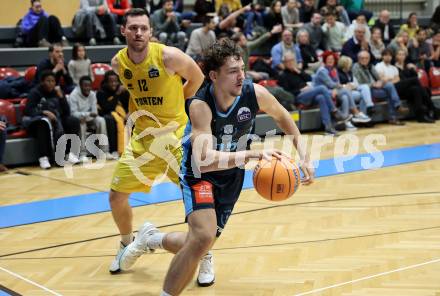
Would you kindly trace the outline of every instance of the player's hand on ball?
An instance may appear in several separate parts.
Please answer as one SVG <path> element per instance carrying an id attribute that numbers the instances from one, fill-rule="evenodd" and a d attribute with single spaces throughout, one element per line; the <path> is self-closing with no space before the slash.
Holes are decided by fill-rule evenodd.
<path id="1" fill-rule="evenodd" d="M 278 159 L 280 159 L 284 157 L 289 159 L 291 158 L 289 155 L 282 151 L 278 149 L 264 149 L 266 150 L 262 150 L 260 155 L 260 159 L 265 159 L 269 161 L 274 157 Z"/>
<path id="2" fill-rule="evenodd" d="M 311 161 L 305 161 L 301 163 L 300 167 L 302 171 L 304 176 L 301 181 L 302 184 L 306 185 L 310 185 L 314 180 L 315 171 L 313 165 Z"/>

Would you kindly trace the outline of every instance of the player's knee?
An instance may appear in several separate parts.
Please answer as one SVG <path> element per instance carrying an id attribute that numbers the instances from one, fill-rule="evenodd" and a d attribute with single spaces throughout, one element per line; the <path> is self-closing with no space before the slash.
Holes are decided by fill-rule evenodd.
<path id="1" fill-rule="evenodd" d="M 198 253 L 202 256 L 209 250 L 214 242 L 216 236 L 216 232 L 214 231 L 209 231 L 207 228 L 205 231 L 201 231 L 195 232 L 190 242 L 194 251 Z"/>

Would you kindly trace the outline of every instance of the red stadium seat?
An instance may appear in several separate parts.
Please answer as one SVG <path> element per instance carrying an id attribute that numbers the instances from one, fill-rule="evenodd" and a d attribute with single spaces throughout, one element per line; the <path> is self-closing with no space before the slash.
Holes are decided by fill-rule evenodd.
<path id="1" fill-rule="evenodd" d="M 17 112 L 17 111 L 14 105 L 11 101 L 4 100 L 0 100 L 0 115 L 4 115 L 7 119 L 9 124 L 20 127 L 21 123 L 18 119 Z M 27 133 L 25 129 L 20 129 L 8 134 L 9 139 L 10 138 L 23 138 L 27 137 Z M 27 99 L 21 99 L 19 107 L 20 113 L 23 114 L 24 109 Z M 19 117 L 21 118 L 21 114 Z"/>
<path id="2" fill-rule="evenodd" d="M 257 83 L 259 84 L 266 87 L 266 86 L 270 87 L 274 87 L 278 86 L 278 81 L 276 80 L 262 80 Z"/>
<path id="3" fill-rule="evenodd" d="M 253 67 L 253 65 L 258 58 L 261 58 L 258 56 L 249 56 L 248 60 L 248 64 L 250 71 Z"/>
<path id="4" fill-rule="evenodd" d="M 420 82 L 423 87 L 428 88 L 430 87 L 429 82 L 429 78 L 425 70 L 421 69 L 417 69 L 418 79 L 419 77 Z"/>
<path id="5" fill-rule="evenodd" d="M 30 66 L 32 67 L 28 67 L 25 71 L 24 77 L 26 81 L 31 82 L 33 81 L 36 74 L 37 67 L 35 66 Z"/>
<path id="6" fill-rule="evenodd" d="M 100 63 L 96 63 L 91 65 L 92 71 L 94 78 L 94 80 L 92 84 L 92 89 L 96 91 L 97 90 L 100 88 L 101 84 L 102 81 L 106 72 L 112 70 L 111 66 L 107 64 Z"/>
<path id="7" fill-rule="evenodd" d="M 429 73 L 430 82 L 431 86 L 431 91 L 433 95 L 440 95 L 440 68 L 435 67 L 431 67 Z"/>
<path id="8" fill-rule="evenodd" d="M 5 79 L 7 77 L 20 77 L 20 75 L 18 71 L 12 68 L 7 67 L 4 67 L 0 68 L 0 80 Z"/>

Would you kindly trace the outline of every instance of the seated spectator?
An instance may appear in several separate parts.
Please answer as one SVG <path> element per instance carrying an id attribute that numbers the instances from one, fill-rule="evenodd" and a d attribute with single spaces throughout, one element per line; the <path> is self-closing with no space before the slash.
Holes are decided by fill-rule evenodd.
<path id="1" fill-rule="evenodd" d="M 280 24 L 283 25 L 283 18 L 281 13 L 282 7 L 282 2 L 278 0 L 274 0 L 271 5 L 268 13 L 264 15 L 263 19 L 264 25 L 264 27 L 268 30 L 270 30 L 275 26 Z"/>
<path id="2" fill-rule="evenodd" d="M 214 19 L 211 17 L 206 16 L 203 20 L 203 27 L 193 30 L 190 37 L 187 49 L 186 48 L 186 53 L 195 59 L 201 56 L 203 52 L 215 42 L 216 38 L 214 31 L 216 25 Z"/>
<path id="3" fill-rule="evenodd" d="M 294 44 L 293 40 L 293 36 L 292 32 L 288 29 L 284 29 L 282 33 L 282 40 L 272 48 L 271 52 L 272 60 L 272 68 L 279 71 L 284 70 L 284 66 L 283 62 L 284 56 L 288 51 L 294 53 L 296 61 L 295 66 L 298 70 L 302 70 L 302 59 L 300 49 Z"/>
<path id="4" fill-rule="evenodd" d="M 400 31 L 396 36 L 393 41 L 389 44 L 387 48 L 390 49 L 393 53 L 393 55 L 395 55 L 398 49 L 402 49 L 408 51 L 409 40 L 409 36 L 408 32 L 404 31 Z"/>
<path id="5" fill-rule="evenodd" d="M 333 14 L 337 16 L 337 20 L 343 23 L 344 25 L 349 26 L 350 24 L 350 20 L 347 12 L 343 6 L 339 5 L 338 6 L 337 0 L 326 0 L 326 3 L 320 10 L 321 15 Z"/>
<path id="6" fill-rule="evenodd" d="M 79 86 L 79 79 L 83 76 L 89 76 L 93 79 L 93 75 L 91 67 L 91 60 L 87 57 L 85 48 L 81 43 L 76 43 L 72 49 L 72 58 L 68 64 L 68 70 L 75 84 Z"/>
<path id="7" fill-rule="evenodd" d="M 251 6 L 251 10 L 245 13 L 244 18 L 245 16 L 245 21 L 243 31 L 246 37 L 249 38 L 253 38 L 257 32 L 259 27 L 263 27 L 264 26 L 264 22 L 263 15 L 265 12 L 265 8 L 261 4 L 257 2 L 257 3 Z"/>
<path id="8" fill-rule="evenodd" d="M 315 0 L 304 0 L 300 8 L 299 7 L 300 22 L 305 23 L 306 23 L 310 22 L 312 17 L 314 13 L 319 13 L 319 12 L 315 7 Z"/>
<path id="9" fill-rule="evenodd" d="M 230 14 L 227 10 L 225 11 L 221 11 L 221 14 L 219 16 L 219 21 L 216 27 L 215 32 L 217 39 L 221 39 L 220 38 L 221 35 L 225 35 L 229 37 L 229 38 L 235 33 L 242 30 L 241 29 L 240 27 L 237 27 L 237 23 L 241 16 L 243 15 L 250 10 L 251 10 L 251 6 L 247 5 L 231 13 Z"/>
<path id="10" fill-rule="evenodd" d="M 72 29 L 77 37 L 84 38 L 88 40 L 89 45 L 93 46 L 97 44 L 97 39 L 106 40 L 104 39 L 112 40 L 116 46 L 122 43 L 116 35 L 116 23 L 114 18 L 110 13 L 107 3 L 107 0 L 80 0 L 80 10 L 75 15 L 72 24 Z"/>
<path id="11" fill-rule="evenodd" d="M 378 62 L 381 61 L 382 57 L 382 53 L 385 49 L 385 45 L 381 37 L 381 32 L 380 28 L 376 27 L 373 27 L 372 31 L 372 35 L 369 43 L 371 51 L 371 53 L 374 59 L 374 62 Z"/>
<path id="12" fill-rule="evenodd" d="M 36 138 L 39 156 L 39 164 L 42 169 L 47 169 L 51 168 L 51 164 L 54 160 L 55 150 L 59 138 L 65 133 L 79 135 L 79 120 L 74 117 L 70 116 L 70 110 L 69 105 L 65 97 L 60 88 L 56 86 L 56 76 L 51 70 L 44 70 L 40 76 L 40 84 L 33 88 L 28 95 L 28 100 L 24 110 L 23 125 L 28 130 L 29 134 Z M 68 145 L 63 153 L 68 152 L 67 161 L 74 164 L 79 162 L 78 156 L 72 151 Z"/>
<path id="13" fill-rule="evenodd" d="M 164 0 L 161 10 L 155 11 L 151 18 L 152 27 L 154 36 L 159 39 L 160 42 L 167 45 L 172 45 L 184 50 L 186 42 L 186 35 L 180 28 L 180 19 L 177 14 L 173 10 L 173 0 Z"/>
<path id="14" fill-rule="evenodd" d="M 320 14 L 318 13 L 314 13 L 311 19 L 311 22 L 305 24 L 303 28 L 308 31 L 309 35 L 310 44 L 315 51 L 321 50 L 324 49 L 324 34 L 321 27 L 321 22 L 322 18 Z"/>
<path id="15" fill-rule="evenodd" d="M 81 141 L 80 160 L 82 162 L 88 162 L 86 142 L 87 131 L 91 129 L 98 135 L 104 135 L 107 139 L 107 131 L 106 122 L 104 118 L 98 115 L 97 104 L 97 100 L 95 92 L 90 89 L 92 89 L 91 85 L 92 83 L 91 78 L 87 76 L 84 76 L 80 78 L 79 84 L 72 92 L 69 97 L 69 104 L 71 109 L 72 115 L 80 121 L 80 137 Z M 109 146 L 101 144 L 101 148 L 104 152 L 106 154 L 97 156 L 101 158 L 113 159 L 113 155 L 109 154 Z"/>
<path id="16" fill-rule="evenodd" d="M 365 26 L 361 25 L 357 25 L 354 30 L 354 36 L 346 41 L 343 46 L 341 53 L 341 55 L 344 55 L 349 57 L 354 61 L 352 62 L 357 62 L 358 54 L 361 50 L 365 50 L 369 52 L 371 52 L 371 50 L 368 42 L 365 37 L 365 33 L 366 31 Z"/>
<path id="17" fill-rule="evenodd" d="M 6 128 L 6 119 L 5 117 L 0 115 L 0 173 L 6 172 L 8 169 L 3 163 L 3 158 L 5 150 L 6 144 L 7 135 Z"/>
<path id="18" fill-rule="evenodd" d="M 402 106 L 399 95 L 398 94 L 393 83 L 384 81 L 380 79 L 379 75 L 372 64 L 370 64 L 370 53 L 364 50 L 358 53 L 358 62 L 352 67 L 353 74 L 360 84 L 366 84 L 370 86 L 371 92 L 373 97 L 379 99 L 385 99 L 388 101 L 389 123 L 395 125 L 404 125 L 404 123 L 398 119 L 397 115 L 400 114 L 404 115 L 408 113 L 408 109 Z"/>
<path id="19" fill-rule="evenodd" d="M 418 78 L 417 74 L 413 68 L 413 75 L 407 76 L 410 72 L 409 68 L 399 71 L 397 67 L 391 64 L 393 57 L 392 52 L 388 49 L 383 52 L 382 62 L 376 65 L 375 68 L 382 81 L 388 82 L 392 82 L 395 86 L 400 98 L 407 100 L 416 115 L 418 122 L 433 123 L 436 121 L 428 115 L 429 113 L 434 111 L 434 106 L 432 102 L 430 94 L 422 87 Z M 402 57 L 406 57 L 406 52 L 399 49 L 398 53 L 401 52 L 399 59 L 399 64 L 402 64 Z"/>
<path id="20" fill-rule="evenodd" d="M 117 74 L 113 71 L 107 71 L 101 84 L 101 88 L 97 93 L 98 111 L 100 116 L 104 117 L 106 124 L 109 141 L 109 151 L 112 151 L 112 155 L 115 157 L 122 154 L 125 146 L 124 139 L 124 131 L 125 125 L 124 123 L 127 116 L 124 105 L 128 105 L 129 97 L 129 93 L 122 85 Z M 117 151 L 118 155 L 113 152 Z"/>
<path id="21" fill-rule="evenodd" d="M 333 14 L 328 14 L 326 17 L 326 22 L 322 26 L 322 30 L 324 34 L 325 40 L 324 38 L 325 42 L 324 49 L 336 52 L 341 52 L 344 43 L 346 30 L 346 26 L 343 23 L 336 21 L 336 16 Z"/>
<path id="22" fill-rule="evenodd" d="M 365 29 L 365 39 L 369 42 L 371 37 L 371 33 L 365 15 L 361 14 L 359 14 L 356 18 L 350 25 L 346 31 L 345 39 L 349 39 L 353 37 L 355 28 L 361 26 L 363 26 Z"/>
<path id="23" fill-rule="evenodd" d="M 63 47 L 59 44 L 56 44 L 49 46 L 49 57 L 44 59 L 38 64 L 35 77 L 34 84 L 37 84 L 41 79 L 41 73 L 46 70 L 50 70 L 54 73 L 56 80 L 56 85 L 61 87 L 65 93 L 69 93 L 73 90 L 74 86 L 72 78 L 69 73 L 67 64 L 65 63 L 63 51 Z"/>
<path id="24" fill-rule="evenodd" d="M 194 5 L 193 9 L 196 14 L 196 15 L 193 20 L 193 21 L 197 23 L 201 23 L 205 17 L 209 14 L 212 15 L 216 13 L 215 5 L 214 0 L 196 0 L 194 4 Z"/>
<path id="25" fill-rule="evenodd" d="M 437 6 L 430 20 L 429 28 L 434 32 L 438 31 L 440 28 L 440 5 L 437 5 Z"/>
<path id="26" fill-rule="evenodd" d="M 350 20 L 352 20 L 356 19 L 359 14 L 362 14 L 366 16 L 368 22 L 370 20 L 373 15 L 374 14 L 370 11 L 364 9 L 364 0 L 340 0 L 340 4 L 345 8 L 349 16 Z"/>
<path id="27" fill-rule="evenodd" d="M 432 62 L 435 67 L 440 67 L 440 31 L 436 31 L 438 32 L 434 32 L 434 34 L 430 40 L 428 40 L 432 47 L 432 51 L 431 60 Z"/>
<path id="28" fill-rule="evenodd" d="M 320 66 L 320 62 L 315 50 L 314 49 L 311 45 L 308 31 L 302 29 L 298 32 L 297 37 L 297 47 L 299 47 L 303 63 L 303 69 L 309 73 L 310 74 L 314 73 Z"/>
<path id="29" fill-rule="evenodd" d="M 282 30 L 282 25 L 275 25 L 270 32 L 267 32 L 256 39 L 251 41 L 247 40 L 243 33 L 239 32 L 234 34 L 231 39 L 235 42 L 242 48 L 243 52 L 242 56 L 245 65 L 246 75 L 249 78 L 255 81 L 257 81 L 265 79 L 269 79 L 269 73 L 265 72 L 259 72 L 250 70 L 249 65 L 249 56 L 252 51 L 260 46 L 266 42 L 272 35 L 279 34 Z"/>
<path id="30" fill-rule="evenodd" d="M 319 68 L 313 80 L 313 84 L 316 86 L 325 86 L 332 93 L 332 97 L 336 99 L 337 103 L 340 105 L 341 113 L 344 117 L 353 114 L 352 119 L 353 123 L 367 123 L 372 120 L 366 115 L 358 110 L 351 94 L 351 88 L 342 86 L 340 82 L 336 66 L 337 60 L 337 54 L 328 51 L 323 53 L 323 66 Z M 356 130 L 356 127 L 349 121 L 345 122 L 346 130 Z"/>
<path id="31" fill-rule="evenodd" d="M 218 14 L 222 6 L 225 6 L 228 10 L 229 12 L 233 12 L 242 8 L 242 5 L 240 0 L 216 0 L 215 3 L 216 11 Z"/>
<path id="32" fill-rule="evenodd" d="M 295 55 L 291 52 L 287 52 L 284 59 L 284 69 L 281 74 L 279 80 L 279 85 L 296 97 L 296 104 L 299 105 L 301 104 L 307 107 L 318 105 L 320 109 L 321 119 L 325 128 L 325 132 L 330 135 L 338 135 L 332 123 L 332 117 L 336 120 L 338 124 L 348 121 L 351 118 L 347 116 L 344 117 L 336 108 L 332 100 L 330 90 L 329 92 L 325 86 L 317 86 L 313 87 L 307 84 L 310 80 L 310 76 L 303 72 L 298 71 L 295 65 L 296 61 Z"/>
<path id="33" fill-rule="evenodd" d="M 395 38 L 395 32 L 393 27 L 390 23 L 390 14 L 388 10 L 383 10 L 379 13 L 379 17 L 375 22 L 374 27 L 376 27 L 380 29 L 382 34 L 384 44 L 387 45 Z"/>
<path id="34" fill-rule="evenodd" d="M 299 11 L 297 7 L 297 3 L 296 0 L 287 0 L 286 4 L 281 8 L 281 13 L 283 21 L 284 27 L 289 29 L 294 30 L 303 26 L 303 23 L 300 22 L 299 15 Z"/>
<path id="35" fill-rule="evenodd" d="M 409 42 L 408 49 L 409 61 L 414 64 L 418 67 L 423 69 L 428 73 L 432 63 L 431 61 L 431 57 L 433 53 L 432 46 L 426 41 L 427 35 L 426 29 L 421 28 L 417 31 L 416 38 L 410 40 Z"/>
<path id="36" fill-rule="evenodd" d="M 370 117 L 374 114 L 374 104 L 372 100 L 371 92 L 370 87 L 366 84 L 359 84 L 357 80 L 353 75 L 352 70 L 352 59 L 346 56 L 340 56 L 338 63 L 338 74 L 341 84 L 345 87 L 351 90 L 351 93 L 354 100 L 359 106 L 360 111 Z"/>
<path id="37" fill-rule="evenodd" d="M 116 23 L 120 24 L 122 23 L 122 19 L 124 15 L 128 10 L 132 8 L 132 6 L 129 0 L 105 0 L 107 1 L 107 5 L 109 9 L 109 12 L 115 17 Z"/>
<path id="38" fill-rule="evenodd" d="M 417 30 L 419 29 L 417 18 L 417 14 L 415 12 L 411 12 L 409 15 L 407 20 L 405 24 L 401 25 L 400 30 L 408 33 L 409 38 L 415 38 Z"/>
<path id="39" fill-rule="evenodd" d="M 35 46 L 44 47 L 48 47 L 52 43 L 63 43 L 63 45 L 67 46 L 68 42 L 65 36 L 59 20 L 55 15 L 49 15 L 43 10 L 41 0 L 31 0 L 31 7 L 26 15 L 21 20 L 20 32 L 22 36 L 22 41 L 24 46 L 35 47 Z"/>

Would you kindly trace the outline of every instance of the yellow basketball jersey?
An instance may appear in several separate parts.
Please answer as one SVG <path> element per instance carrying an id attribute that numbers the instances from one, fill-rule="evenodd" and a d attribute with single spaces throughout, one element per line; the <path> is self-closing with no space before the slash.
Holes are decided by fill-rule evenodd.
<path id="1" fill-rule="evenodd" d="M 119 64 L 119 77 L 123 84 L 130 94 L 130 104 L 135 110 L 146 111 L 154 115 L 155 119 L 150 116 L 143 116 L 138 118 L 135 123 L 135 131 L 140 132 L 149 127 L 157 128 L 161 125 L 157 124 L 156 118 L 163 127 L 173 121 L 178 123 L 179 127 L 183 127 L 187 123 L 187 118 L 184 107 L 184 95 L 181 77 L 176 74 L 172 75 L 166 72 L 163 62 L 163 56 L 162 52 L 164 45 L 150 42 L 148 54 L 146 58 L 140 64 L 135 64 L 129 59 L 126 47 L 118 52 L 117 57 Z"/>

